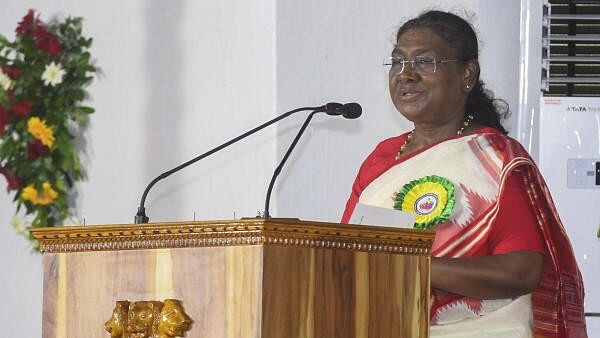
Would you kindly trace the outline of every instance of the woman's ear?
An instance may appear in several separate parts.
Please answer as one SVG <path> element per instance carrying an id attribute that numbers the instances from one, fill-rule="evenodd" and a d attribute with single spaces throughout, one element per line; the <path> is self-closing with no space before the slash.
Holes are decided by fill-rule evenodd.
<path id="1" fill-rule="evenodd" d="M 463 75 L 463 90 L 466 92 L 470 92 L 476 84 L 478 80 L 479 76 L 479 65 L 477 60 L 471 60 L 466 63 L 464 68 Z"/>

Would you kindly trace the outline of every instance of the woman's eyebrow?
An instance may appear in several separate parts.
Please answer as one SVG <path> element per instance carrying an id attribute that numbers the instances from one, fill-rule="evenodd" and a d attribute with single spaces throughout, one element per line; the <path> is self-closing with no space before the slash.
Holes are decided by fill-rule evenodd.
<path id="1" fill-rule="evenodd" d="M 414 50 L 411 50 L 412 54 L 417 55 L 418 55 L 426 53 L 432 53 L 437 55 L 437 53 L 433 50 L 429 48 L 425 47 L 421 48 L 418 48 Z M 392 51 L 392 54 L 404 54 L 402 55 L 410 54 L 407 51 L 402 49 L 402 47 L 397 46 L 396 45 Z"/>

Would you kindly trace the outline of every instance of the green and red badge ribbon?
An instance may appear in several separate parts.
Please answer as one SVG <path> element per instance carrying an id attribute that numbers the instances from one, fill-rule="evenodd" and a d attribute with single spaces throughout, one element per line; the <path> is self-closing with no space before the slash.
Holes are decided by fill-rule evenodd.
<path id="1" fill-rule="evenodd" d="M 448 220 L 453 210 L 455 203 L 455 189 L 454 184 L 444 177 L 434 175 L 430 175 L 411 181 L 402 187 L 395 197 L 394 209 L 412 213 L 416 215 L 414 227 L 421 229 L 430 229 Z"/>

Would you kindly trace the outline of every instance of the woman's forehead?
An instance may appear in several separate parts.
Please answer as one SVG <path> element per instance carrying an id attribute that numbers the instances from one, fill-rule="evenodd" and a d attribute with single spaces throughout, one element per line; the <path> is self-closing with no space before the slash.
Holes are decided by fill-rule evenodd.
<path id="1" fill-rule="evenodd" d="M 394 52 L 401 53 L 421 53 L 425 52 L 444 53 L 451 52 L 452 50 L 451 46 L 433 30 L 428 28 L 415 28 L 407 31 L 400 35 L 394 47 Z"/>

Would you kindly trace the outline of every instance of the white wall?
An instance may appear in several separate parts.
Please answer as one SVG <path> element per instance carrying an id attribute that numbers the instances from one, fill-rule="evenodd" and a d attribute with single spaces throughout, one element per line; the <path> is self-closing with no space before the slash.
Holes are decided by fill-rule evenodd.
<path id="1" fill-rule="evenodd" d="M 86 137 L 88 181 L 81 184 L 77 223 L 130 223 L 145 184 L 157 174 L 279 114 L 298 106 L 317 105 L 330 101 L 357 101 L 364 107 L 363 117 L 354 121 L 317 116 L 285 168 L 276 186 L 271 211 L 274 216 L 335 221 L 339 219 L 358 165 L 379 140 L 408 130 L 410 126 L 394 109 L 387 95 L 387 76 L 380 62 L 391 50 L 395 31 L 402 21 L 438 4 L 440 9 L 465 8 L 475 12 L 482 45 L 482 78 L 516 109 L 517 84 L 512 85 L 519 68 L 499 67 L 518 54 L 518 1 L 487 0 L 421 1 L 418 5 L 408 1 L 311 0 L 299 1 L 264 0 L 254 1 L 117 1 L 36 0 L 18 1 L 1 0 L 0 33 L 12 37 L 16 23 L 30 7 L 42 11 L 42 19 L 57 13 L 83 16 L 85 33 L 94 37 L 93 53 L 104 74 L 89 88 L 95 112 Z M 197 219 L 209 219 L 253 216 L 263 208 L 264 196 L 272 170 L 296 132 L 304 117 L 299 115 L 195 166 L 185 172 L 158 184 L 150 194 L 146 205 L 151 221 Z M 41 260 L 39 255 L 30 255 L 23 239 L 14 234 L 8 223 L 15 209 L 7 196 L 0 192 L 0 268 L 4 273 L 0 281 L 1 297 L 7 306 L 0 308 L 0 322 L 5 336 L 36 337 L 41 335 Z M 0 178 L 0 191 L 5 190 L 5 182 Z"/>

